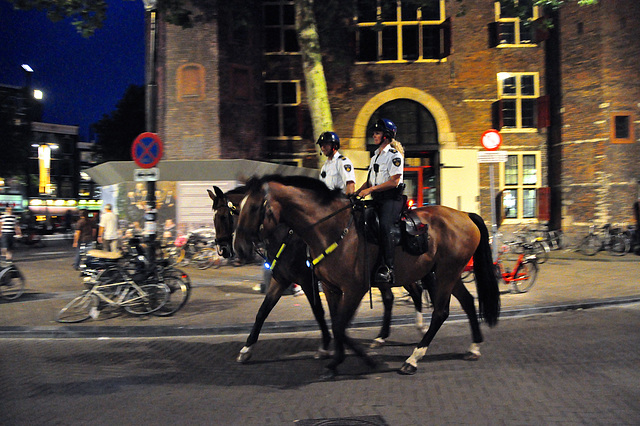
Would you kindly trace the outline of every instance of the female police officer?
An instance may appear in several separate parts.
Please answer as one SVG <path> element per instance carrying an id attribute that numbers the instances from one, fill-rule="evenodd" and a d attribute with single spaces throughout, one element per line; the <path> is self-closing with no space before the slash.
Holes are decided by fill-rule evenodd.
<path id="1" fill-rule="evenodd" d="M 373 135 L 374 143 L 379 146 L 375 151 L 368 170 L 368 179 L 358 190 L 356 194 L 362 197 L 371 194 L 374 201 L 374 207 L 378 214 L 380 226 L 380 241 L 383 263 L 376 272 L 375 278 L 376 282 L 386 282 L 393 283 L 394 279 L 393 270 L 394 266 L 395 242 L 393 231 L 394 224 L 398 221 L 403 207 L 402 194 L 404 187 L 403 179 L 404 153 L 402 146 L 395 138 L 397 131 L 397 126 L 390 120 L 382 118 L 377 121 L 373 128 Z"/>

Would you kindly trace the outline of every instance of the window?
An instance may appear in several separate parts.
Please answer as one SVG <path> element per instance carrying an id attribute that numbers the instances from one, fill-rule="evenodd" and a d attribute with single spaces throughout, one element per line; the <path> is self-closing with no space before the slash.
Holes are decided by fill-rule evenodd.
<path id="1" fill-rule="evenodd" d="M 264 2 L 265 52 L 272 54 L 284 54 L 299 53 L 299 48 L 295 26 L 295 10 L 294 1 L 290 0 L 270 0 Z"/>
<path id="2" fill-rule="evenodd" d="M 268 141 L 269 153 L 276 156 L 282 156 L 282 154 L 291 154 L 294 152 L 293 141 L 301 139 L 300 118 L 300 110 L 299 106 L 301 101 L 300 88 L 300 81 L 266 81 L 265 86 L 266 108 L 266 132 Z"/>
<path id="3" fill-rule="evenodd" d="M 388 62 L 392 61 L 403 62 L 440 60 L 451 54 L 451 26 L 450 19 L 445 19 L 445 0 L 434 0 L 427 6 L 417 7 L 410 2 L 382 0 L 357 0 L 356 21 L 356 57 L 358 62 Z"/>
<path id="4" fill-rule="evenodd" d="M 189 63 L 179 67 L 177 71 L 177 97 L 179 102 L 198 100 L 203 100 L 205 97 L 205 75 L 204 68 L 201 64 Z"/>
<path id="5" fill-rule="evenodd" d="M 513 154 L 508 155 L 506 163 L 501 163 L 501 169 L 500 186 L 503 192 L 503 206 L 505 219 L 535 219 L 537 210 L 537 191 L 541 184 L 540 157 L 540 152 L 525 152 L 521 153 Z"/>
<path id="6" fill-rule="evenodd" d="M 548 126 L 548 97 L 539 98 L 539 73 L 499 73 L 497 77 L 498 83 L 498 96 L 500 100 L 494 105 L 494 126 L 497 130 L 534 131 L 539 127 Z"/>
<path id="7" fill-rule="evenodd" d="M 633 120 L 632 113 L 613 113 L 611 117 L 611 141 L 614 143 L 634 143 Z"/>
<path id="8" fill-rule="evenodd" d="M 521 47 L 534 45 L 535 41 L 535 27 L 533 23 L 538 17 L 538 7 L 533 5 L 535 0 L 504 0 L 494 2 L 496 22 L 491 24 L 489 28 L 491 40 L 490 47 Z"/>

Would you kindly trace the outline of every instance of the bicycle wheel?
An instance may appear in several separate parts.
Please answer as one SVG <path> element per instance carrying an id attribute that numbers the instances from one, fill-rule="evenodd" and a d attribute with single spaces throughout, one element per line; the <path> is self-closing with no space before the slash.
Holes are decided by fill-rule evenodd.
<path id="1" fill-rule="evenodd" d="M 215 249 L 208 247 L 204 248 L 194 255 L 193 260 L 197 268 L 203 270 L 215 265 L 217 263 L 219 267 L 220 261 L 220 257 Z"/>
<path id="2" fill-rule="evenodd" d="M 601 249 L 602 243 L 598 236 L 592 234 L 585 237 L 580 244 L 578 248 L 578 251 L 585 255 L 589 256 L 593 256 Z"/>
<path id="3" fill-rule="evenodd" d="M 6 268 L 0 272 L 0 297 L 9 300 L 13 300 L 19 297 L 24 293 L 25 285 L 25 279 L 21 272 L 13 265 Z"/>
<path id="4" fill-rule="evenodd" d="M 165 305 L 169 298 L 169 289 L 164 283 L 148 283 L 140 286 L 133 286 L 130 288 L 122 303 L 123 308 L 128 312 L 135 315 L 147 315 L 160 309 Z"/>
<path id="5" fill-rule="evenodd" d="M 538 272 L 538 266 L 536 262 L 525 262 L 520 265 L 517 269 L 514 276 L 510 281 L 510 282 L 517 293 L 524 293 L 528 291 L 534 285 Z"/>
<path id="6" fill-rule="evenodd" d="M 88 319 L 93 315 L 98 312 L 99 299 L 97 295 L 86 292 L 85 293 L 75 298 L 59 311 L 55 318 L 57 322 L 64 323 L 76 323 L 84 321 Z"/>
<path id="7" fill-rule="evenodd" d="M 168 268 L 163 271 L 163 279 L 164 283 L 169 289 L 169 300 L 160 308 L 152 313 L 155 315 L 160 316 L 171 316 L 182 308 L 187 302 L 190 296 L 191 286 L 188 275 L 182 271 L 174 268 Z"/>
<path id="8" fill-rule="evenodd" d="M 612 235 L 609 244 L 607 248 L 608 254 L 618 256 L 624 255 L 629 252 L 631 247 L 631 243 L 629 239 L 628 239 L 623 235 Z"/>
<path id="9" fill-rule="evenodd" d="M 537 263 L 542 264 L 547 261 L 549 257 L 549 253 L 550 249 L 547 243 L 543 241 L 534 241 L 532 244 L 533 250 L 533 254 L 535 254 L 537 258 Z"/>

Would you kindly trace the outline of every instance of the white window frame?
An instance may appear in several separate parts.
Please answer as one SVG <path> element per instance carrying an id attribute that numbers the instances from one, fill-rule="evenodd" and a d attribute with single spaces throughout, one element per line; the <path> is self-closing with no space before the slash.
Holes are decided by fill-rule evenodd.
<path id="1" fill-rule="evenodd" d="M 439 0 L 440 20 L 421 20 L 421 11 L 418 7 L 417 16 L 417 20 L 413 21 L 406 21 L 402 20 L 402 4 L 401 0 L 396 1 L 396 21 L 381 21 L 382 9 L 381 0 L 377 0 L 377 9 L 376 14 L 378 18 L 376 22 L 359 22 L 357 14 L 353 17 L 357 28 L 378 27 L 376 26 L 389 27 L 396 27 L 397 35 L 397 58 L 393 60 L 388 59 L 373 61 L 356 61 L 356 64 L 363 64 L 374 63 L 378 64 L 391 63 L 430 62 L 443 62 L 447 59 L 423 58 L 423 39 L 422 34 L 419 38 L 418 55 L 418 59 L 414 60 L 409 60 L 403 59 L 403 26 L 417 26 L 420 35 L 424 26 L 440 26 L 446 19 L 445 0 Z M 383 31 L 378 31 L 377 35 L 378 57 L 382 57 L 383 49 Z M 359 45 L 359 31 L 356 31 L 356 45 Z"/>
<path id="2" fill-rule="evenodd" d="M 541 187 L 542 179 L 542 168 L 541 161 L 542 157 L 540 151 L 509 151 L 508 156 L 517 156 L 517 171 L 518 183 L 515 185 L 506 185 L 505 173 L 506 163 L 500 163 L 499 172 L 499 187 L 501 191 L 505 190 L 511 190 L 515 189 L 517 192 L 516 206 L 517 204 L 517 218 L 504 218 L 503 223 L 507 224 L 526 223 L 538 223 L 537 217 L 529 218 L 524 218 L 523 208 L 524 202 L 524 189 L 535 189 L 537 194 L 537 189 Z M 524 184 L 523 159 L 524 155 L 531 155 L 535 156 L 536 166 L 536 184 Z"/>
<path id="3" fill-rule="evenodd" d="M 521 22 L 522 20 L 518 17 L 501 17 L 501 5 L 500 1 L 495 1 L 494 3 L 495 21 L 500 23 L 513 24 L 514 28 L 514 33 L 515 43 L 503 43 L 499 41 L 496 47 L 500 48 L 523 47 L 537 47 L 535 40 L 535 31 L 532 40 L 522 41 L 520 33 Z M 533 6 L 532 17 L 528 20 L 532 22 L 538 19 L 539 15 L 539 6 Z M 518 0 L 512 0 L 517 4 Z"/>
<path id="4" fill-rule="evenodd" d="M 516 127 L 511 127 L 503 126 L 499 131 L 507 133 L 534 133 L 538 131 L 536 123 L 536 111 L 537 105 L 534 103 L 534 122 L 533 127 L 523 127 L 522 122 L 522 100 L 525 99 L 536 101 L 540 96 L 540 77 L 538 72 L 500 72 L 497 75 L 498 99 L 503 100 L 516 100 Z M 521 80 L 522 76 L 534 76 L 534 91 L 533 95 L 523 95 Z M 516 95 L 506 94 L 503 93 L 503 83 L 505 79 L 511 77 L 516 77 Z"/>

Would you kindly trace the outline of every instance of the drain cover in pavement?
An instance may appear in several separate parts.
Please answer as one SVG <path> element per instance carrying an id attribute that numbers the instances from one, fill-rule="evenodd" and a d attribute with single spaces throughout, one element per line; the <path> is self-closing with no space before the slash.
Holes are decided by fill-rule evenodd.
<path id="1" fill-rule="evenodd" d="M 373 416 L 360 416 L 340 418 L 322 419 L 312 419 L 298 420 L 294 423 L 299 426 L 358 426 L 362 425 L 375 426 L 389 426 L 382 416 L 375 415 Z"/>

